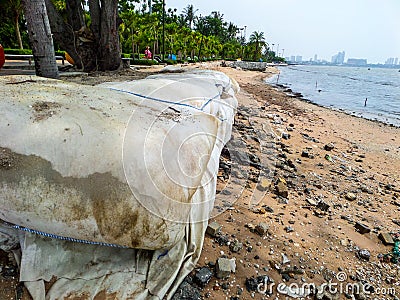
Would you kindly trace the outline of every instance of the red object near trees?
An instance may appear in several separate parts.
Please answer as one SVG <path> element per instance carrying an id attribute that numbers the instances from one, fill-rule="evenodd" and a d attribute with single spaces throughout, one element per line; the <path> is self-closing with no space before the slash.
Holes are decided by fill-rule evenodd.
<path id="1" fill-rule="evenodd" d="M 2 68 L 5 62 L 5 57 L 4 50 L 1 44 L 0 45 L 0 69 Z"/>

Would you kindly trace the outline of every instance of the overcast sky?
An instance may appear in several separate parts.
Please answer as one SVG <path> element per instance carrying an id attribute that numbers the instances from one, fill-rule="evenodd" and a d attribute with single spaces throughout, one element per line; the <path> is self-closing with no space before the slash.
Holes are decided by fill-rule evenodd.
<path id="1" fill-rule="evenodd" d="M 167 8 L 177 8 L 179 12 L 190 3 L 198 10 L 197 14 L 207 15 L 214 11 L 219 11 L 224 14 L 224 19 L 242 27 L 247 26 L 246 33 L 247 39 L 253 31 L 263 31 L 270 46 L 274 45 L 275 52 L 279 43 L 279 53 L 284 52 L 284 56 L 299 55 L 303 56 L 303 60 L 308 60 L 317 54 L 319 59 L 323 58 L 330 61 L 332 56 L 340 51 L 346 51 L 345 60 L 352 58 L 365 58 L 370 63 L 384 63 L 388 57 L 400 57 L 400 0 L 273 0 L 165 0 Z"/>

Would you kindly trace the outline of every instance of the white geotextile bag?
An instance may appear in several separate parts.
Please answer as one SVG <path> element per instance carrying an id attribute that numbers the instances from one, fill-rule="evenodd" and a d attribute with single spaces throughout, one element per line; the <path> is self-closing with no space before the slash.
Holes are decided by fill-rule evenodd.
<path id="1" fill-rule="evenodd" d="M 1 98 L 0 107 L 0 217 L 3 221 L 1 232 L 12 240 L 19 237 L 22 250 L 20 280 L 24 281 L 35 299 L 44 299 L 44 281 L 57 278 L 46 294 L 46 299 L 62 299 L 66 297 L 108 295 L 114 299 L 158 299 L 171 294 L 186 275 L 192 270 L 200 255 L 206 226 L 214 202 L 219 156 L 223 146 L 230 138 L 234 114 L 237 104 L 234 94 L 235 85 L 223 73 L 203 71 L 176 75 L 161 75 L 138 81 L 103 84 L 97 87 L 85 86 L 37 77 L 15 76 L 0 77 Z"/>

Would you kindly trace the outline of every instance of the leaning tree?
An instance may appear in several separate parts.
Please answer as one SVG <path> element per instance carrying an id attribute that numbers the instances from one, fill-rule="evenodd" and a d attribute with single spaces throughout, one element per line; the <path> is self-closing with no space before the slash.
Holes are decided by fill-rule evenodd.
<path id="1" fill-rule="evenodd" d="M 28 32 L 34 57 L 35 65 L 36 75 L 51 78 L 58 78 L 59 76 L 58 70 L 55 57 L 52 35 L 50 27 L 45 4 L 44 0 L 22 0 L 22 4 L 24 9 L 27 22 Z"/>
<path id="2" fill-rule="evenodd" d="M 87 71 L 93 71 L 98 70 L 103 71 L 119 69 L 121 62 L 120 49 L 118 28 L 119 24 L 118 11 L 118 0 L 89 0 L 90 26 L 85 22 L 85 13 L 82 0 L 66 0 L 66 18 L 64 18 L 56 8 L 51 0 L 45 0 L 53 36 L 58 45 L 68 53 L 72 58 L 77 68 Z"/>

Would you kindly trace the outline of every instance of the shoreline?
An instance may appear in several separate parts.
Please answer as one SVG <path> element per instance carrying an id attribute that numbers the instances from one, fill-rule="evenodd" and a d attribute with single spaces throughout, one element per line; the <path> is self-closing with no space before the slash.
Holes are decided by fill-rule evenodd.
<path id="1" fill-rule="evenodd" d="M 332 106 L 325 106 L 321 104 L 317 103 L 310 99 L 304 98 L 304 96 L 299 92 L 289 92 L 285 91 L 290 87 L 284 85 L 278 84 L 269 83 L 264 81 L 265 84 L 270 86 L 274 88 L 277 92 L 281 92 L 285 94 L 287 96 L 316 106 L 328 109 L 334 111 L 343 113 L 349 116 L 350 116 L 362 119 L 376 123 L 377 123 L 391 127 L 398 128 L 400 128 L 400 125 L 396 125 L 392 123 L 385 122 L 376 118 L 374 119 L 368 118 L 364 116 L 351 113 L 351 112 L 341 108 L 337 108 Z M 267 76 L 265 79 L 271 78 Z"/>
<path id="2" fill-rule="evenodd" d="M 368 118 L 368 113 L 366 114 L 360 111 L 354 111 L 350 107 L 349 109 L 338 107 L 332 106 L 334 105 L 327 106 L 318 103 L 311 99 L 306 98 L 301 92 L 293 90 L 291 87 L 285 84 L 274 82 L 268 82 L 267 78 L 268 79 L 273 76 L 267 76 L 265 79 L 265 84 L 269 85 L 290 96 L 319 106 L 334 110 L 341 111 L 349 115 L 364 119 L 389 125 L 400 129 L 400 119 L 396 119 L 395 117 L 391 117 L 390 112 L 389 115 L 382 115 L 378 112 L 370 114 L 372 116 Z M 392 119 L 391 121 L 389 120 L 386 121 L 387 118 Z M 334 95 L 332 99 L 335 99 Z M 280 74 L 280 70 L 278 69 L 278 70 Z"/>
<path id="3" fill-rule="evenodd" d="M 392 288 L 400 295 L 400 265 L 389 264 L 380 262 L 378 256 L 391 250 L 378 237 L 380 233 L 400 232 L 399 218 L 400 202 L 400 129 L 390 125 L 354 116 L 296 98 L 292 98 L 268 85 L 263 80 L 269 73 L 216 67 L 212 68 L 233 77 L 242 88 L 238 95 L 239 107 L 232 139 L 236 144 L 247 143 L 247 148 L 241 150 L 258 157 L 263 167 L 259 169 L 240 165 L 243 174 L 249 176 L 244 189 L 228 210 L 210 220 L 222 225 L 222 238 L 206 235 L 201 257 L 194 274 L 201 268 L 214 265 L 218 258 L 225 257 L 236 260 L 236 273 L 225 280 L 211 279 L 210 283 L 202 290 L 202 294 L 214 299 L 221 300 L 240 294 L 240 299 L 262 299 L 262 295 L 248 287 L 249 280 L 266 275 L 276 283 L 285 285 L 306 283 L 320 285 L 330 280 L 335 281 L 337 272 L 345 272 L 348 277 L 349 284 L 359 284 L 362 280 L 376 287 Z M 219 181 L 218 189 L 228 194 L 237 187 L 231 173 L 231 179 Z M 268 232 L 263 237 L 250 229 L 263 222 L 268 225 Z M 300 275 L 287 275 L 282 270 L 293 268 L 301 270 Z M 370 255 L 367 260 L 359 257 L 359 250 L 367 250 Z M 357 224 L 365 225 L 369 232 L 363 234 L 356 228 Z M 282 263 L 282 254 L 292 263 Z M 215 201 L 218 207 L 220 198 L 224 199 L 220 193 Z M 383 279 L 396 276 L 394 282 Z M 243 246 L 239 251 L 231 244 Z M 266 186 L 264 194 L 258 192 Z M 266 174 L 266 169 L 273 171 Z"/>

